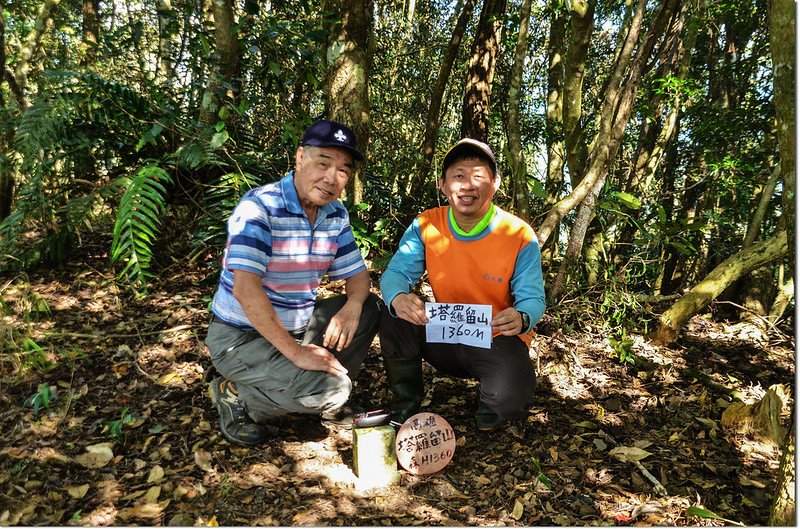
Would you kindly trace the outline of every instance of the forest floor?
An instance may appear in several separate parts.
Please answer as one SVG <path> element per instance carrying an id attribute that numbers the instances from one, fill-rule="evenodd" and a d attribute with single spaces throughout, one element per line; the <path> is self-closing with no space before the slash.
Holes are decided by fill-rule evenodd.
<path id="1" fill-rule="evenodd" d="M 203 344 L 208 320 L 208 304 L 217 276 L 216 263 L 164 266 L 148 296 L 136 298 L 117 289 L 103 247 L 86 244 L 83 263 L 1 279 L 0 362 L 0 525 L 358 525 L 564 525 L 688 525 L 765 524 L 780 458 L 780 448 L 722 430 L 721 413 L 730 402 L 726 389 L 739 390 L 749 404 L 758 401 L 772 384 L 784 384 L 794 396 L 795 361 L 791 330 L 775 335 L 767 342 L 754 339 L 747 326 L 695 316 L 672 348 L 653 347 L 642 336 L 629 336 L 637 367 L 621 362 L 601 330 L 568 332 L 549 312 L 537 327 L 538 335 L 531 353 L 540 377 L 536 400 L 526 420 L 489 433 L 475 430 L 476 383 L 427 373 L 426 409 L 445 417 L 456 431 L 457 446 L 453 460 L 441 472 L 423 477 L 402 472 L 400 484 L 376 489 L 362 488 L 353 473 L 350 432 L 326 430 L 314 417 L 292 417 L 281 421 L 282 435 L 255 449 L 231 446 L 218 431 L 218 416 L 207 396 L 208 354 Z M 369 410 L 387 403 L 387 386 L 376 341 L 356 381 L 355 398 Z M 645 449 L 641 464 L 666 490 L 660 495 L 638 465 L 611 456 L 616 447 Z M 690 506 L 700 506 L 726 520 L 686 515 Z M 786 428 L 790 404 L 781 413 Z M 29 399 L 38 395 L 38 414 Z M 44 407 L 48 389 L 56 395 Z"/>

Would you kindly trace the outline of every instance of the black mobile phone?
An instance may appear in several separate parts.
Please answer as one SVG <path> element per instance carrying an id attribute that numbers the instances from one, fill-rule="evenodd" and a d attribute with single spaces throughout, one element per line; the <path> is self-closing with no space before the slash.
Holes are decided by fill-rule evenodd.
<path id="1" fill-rule="evenodd" d="M 364 428 L 384 425 L 389 423 L 390 411 L 385 409 L 371 411 L 357 414 L 354 419 L 353 423 L 355 428 Z"/>

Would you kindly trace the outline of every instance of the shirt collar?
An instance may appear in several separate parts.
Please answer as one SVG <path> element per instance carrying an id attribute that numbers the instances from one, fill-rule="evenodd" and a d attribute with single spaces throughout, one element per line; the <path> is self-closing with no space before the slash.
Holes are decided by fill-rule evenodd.
<path id="1" fill-rule="evenodd" d="M 483 231 L 489 224 L 494 217 L 495 207 L 493 203 L 492 203 L 484 216 L 468 233 L 461 229 L 458 225 L 455 218 L 452 207 L 449 210 L 449 219 L 451 227 L 460 235 L 466 237 L 474 237 Z"/>

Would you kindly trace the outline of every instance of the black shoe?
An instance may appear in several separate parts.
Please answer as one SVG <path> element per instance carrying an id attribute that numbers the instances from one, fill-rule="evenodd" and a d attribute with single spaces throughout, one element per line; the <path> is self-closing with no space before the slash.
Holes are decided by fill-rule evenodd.
<path id="1" fill-rule="evenodd" d="M 247 413 L 239 398 L 233 382 L 221 376 L 214 379 L 210 384 L 209 394 L 220 415 L 220 428 L 224 436 L 232 443 L 247 446 L 255 446 L 264 442 L 272 435 L 273 431 L 268 426 L 255 423 Z"/>
<path id="2" fill-rule="evenodd" d="M 347 402 L 346 404 L 336 410 L 322 413 L 320 417 L 324 426 L 343 428 L 348 430 L 352 429 L 354 420 L 356 415 L 365 411 L 364 408 L 355 403 Z"/>

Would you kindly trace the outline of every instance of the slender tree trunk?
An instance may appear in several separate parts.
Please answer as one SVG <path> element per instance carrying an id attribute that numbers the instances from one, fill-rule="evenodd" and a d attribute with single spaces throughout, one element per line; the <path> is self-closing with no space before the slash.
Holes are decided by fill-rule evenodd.
<path id="1" fill-rule="evenodd" d="M 637 92 L 640 79 L 649 65 L 651 56 L 656 44 L 671 27 L 674 32 L 674 19 L 680 3 L 676 0 L 665 0 L 640 43 L 639 35 L 643 20 L 646 1 L 640 0 L 618 60 L 611 75 L 601 108 L 597 132 L 589 150 L 590 154 L 587 160 L 585 173 L 579 185 L 566 197 L 558 202 L 549 212 L 539 228 L 538 233 L 540 244 L 544 244 L 564 216 L 581 203 L 599 179 L 606 176 L 621 144 Z M 565 91 L 565 131 L 567 118 L 566 114 L 567 96 Z M 568 164 L 570 155 L 568 146 Z"/>
<path id="2" fill-rule="evenodd" d="M 757 208 L 753 215 L 743 242 L 743 248 L 749 247 L 755 242 L 756 238 L 764 219 L 780 175 L 780 165 L 776 165 L 766 182 L 762 190 Z"/>
<path id="3" fill-rule="evenodd" d="M 780 163 L 783 182 L 783 214 L 781 220 L 794 242 L 795 218 L 794 204 L 795 200 L 795 97 L 795 15 L 796 3 L 791 0 L 768 0 L 767 4 L 770 33 L 770 43 L 773 66 L 774 86 L 777 128 L 781 159 Z M 774 496 L 769 522 L 770 525 L 792 525 L 796 524 L 795 473 L 795 414 L 793 413 L 790 434 L 784 447 L 778 482 Z M 789 259 L 789 270 L 795 270 L 795 249 L 793 243 L 788 247 Z M 775 309 L 776 318 L 780 316 Z"/>
<path id="4" fill-rule="evenodd" d="M 769 320 L 774 323 L 781 318 L 791 302 L 794 298 L 794 282 L 793 278 L 789 278 L 788 280 L 779 282 L 780 284 L 777 294 L 768 315 Z"/>
<path id="5" fill-rule="evenodd" d="M 201 104 L 200 121 L 209 126 L 216 121 L 215 117 L 221 106 L 221 86 L 226 83 L 233 87 L 233 91 L 227 91 L 226 97 L 234 102 L 238 96 L 240 52 L 238 33 L 236 29 L 232 0 L 211 0 L 209 5 L 210 11 L 209 15 L 213 20 L 214 27 L 216 60 Z"/>
<path id="6" fill-rule="evenodd" d="M 783 185 L 783 221 L 793 240 L 795 227 L 795 100 L 795 15 L 796 3 L 792 0 L 767 0 L 770 35 L 770 44 L 773 66 L 774 95 L 780 156 L 780 162 Z M 795 270 L 795 246 L 790 244 L 789 257 L 789 270 Z"/>
<path id="7" fill-rule="evenodd" d="M 596 181 L 594 186 L 581 203 L 578 208 L 574 223 L 571 231 L 565 257 L 562 262 L 552 288 L 553 299 L 559 299 L 565 292 L 568 279 L 577 267 L 582 252 L 585 235 L 594 214 L 596 200 L 602 190 L 605 180 L 605 175 Z"/>
<path id="8" fill-rule="evenodd" d="M 41 48 L 41 41 L 52 15 L 52 10 L 59 4 L 61 0 L 44 0 L 40 6 L 34 25 L 26 37 L 18 55 L 17 61 L 13 76 L 18 90 L 24 96 L 26 91 L 31 64 L 33 59 L 38 53 Z M 29 105 L 26 98 L 24 101 L 25 106 Z"/>
<path id="9" fill-rule="evenodd" d="M 372 60 L 369 45 L 371 39 L 373 4 L 372 0 L 362 2 L 350 3 L 339 0 L 325 2 L 327 8 L 335 13 L 339 21 L 330 30 L 327 54 L 328 60 L 328 68 L 325 86 L 325 96 L 327 113 L 330 118 L 346 124 L 352 128 L 357 136 L 359 150 L 366 155 L 370 136 L 370 123 L 369 80 Z M 358 164 L 347 186 L 346 192 L 352 199 L 354 205 L 363 201 L 364 174 L 364 164 Z"/>
<path id="10" fill-rule="evenodd" d="M 14 169 L 11 158 L 7 154 L 9 153 L 11 141 L 10 134 L 0 134 L 0 223 L 10 214 L 13 201 L 13 197 L 15 182 Z M 0 0 L 0 87 L 2 84 L 3 79 L 9 79 L 13 81 L 13 77 L 4 75 L 6 70 L 5 41 L 5 20 L 4 16 L 6 0 Z M 3 96 L 3 91 L 0 89 L 0 107 L 5 109 L 6 102 Z"/>
<path id="11" fill-rule="evenodd" d="M 563 125 L 566 149 L 566 162 L 574 191 L 585 174 L 588 151 L 582 120 L 582 106 L 583 84 L 585 73 L 585 63 L 594 27 L 594 11 L 597 0 L 576 0 L 571 3 L 570 29 L 564 67 L 565 75 L 563 90 Z"/>
<path id="12" fill-rule="evenodd" d="M 730 285 L 739 278 L 758 268 L 785 256 L 788 251 L 787 234 L 786 230 L 782 230 L 769 239 L 761 242 L 728 258 L 714 269 L 711 273 L 668 309 L 660 318 L 660 325 L 654 338 L 655 343 L 663 345 L 669 345 L 677 339 L 679 331 L 686 321 L 712 301 Z"/>
<path id="13" fill-rule="evenodd" d="M 736 287 L 736 297 L 744 308 L 740 313 L 740 319 L 749 322 L 759 328 L 762 332 L 766 332 L 767 326 L 765 319 L 772 304 L 776 293 L 773 277 L 772 267 L 768 266 L 753 272 L 745 278 L 739 281 Z M 780 174 L 780 166 L 777 165 L 763 186 L 757 208 L 753 215 L 743 242 L 742 248 L 745 249 L 753 245 L 768 208 Z"/>
<path id="14" fill-rule="evenodd" d="M 796 439 L 795 418 L 793 410 L 789 433 L 783 447 L 777 482 L 770 511 L 768 526 L 783 526 L 790 527 L 797 525 L 795 498 L 796 483 L 795 470 L 795 447 Z"/>
<path id="15" fill-rule="evenodd" d="M 497 60 L 500 52 L 500 42 L 502 33 L 503 19 L 506 7 L 506 0 L 484 0 L 483 8 L 472 49 L 468 70 L 466 87 L 462 110 L 462 121 L 461 136 L 473 138 L 484 142 L 488 142 L 490 100 L 492 84 Z"/>
<path id="16" fill-rule="evenodd" d="M 99 7 L 99 0 L 83 0 L 82 14 L 83 30 L 83 56 L 80 62 L 82 66 L 91 68 L 95 67 L 100 30 Z"/>
<path id="17" fill-rule="evenodd" d="M 413 189 L 423 189 L 431 169 L 440 127 L 440 115 L 443 98 L 467 25 L 471 17 L 476 0 L 465 0 L 464 4 L 457 19 L 446 51 L 438 72 L 431 96 L 427 117 L 425 135 L 422 147 L 423 162 L 416 179 Z"/>
<path id="18" fill-rule="evenodd" d="M 544 211 L 551 209 L 561 197 L 564 190 L 565 178 L 564 168 L 566 163 L 564 143 L 563 114 L 563 90 L 565 75 L 565 36 L 569 19 L 566 7 L 559 1 L 553 1 L 550 6 L 551 10 L 549 35 L 547 49 L 548 59 L 546 126 L 545 139 L 547 147 L 547 172 L 545 186 L 547 194 L 544 205 Z M 550 263 L 558 254 L 558 245 L 559 235 L 556 227 L 556 232 L 542 249 L 542 263 Z"/>
<path id="19" fill-rule="evenodd" d="M 511 183 L 513 191 L 513 204 L 517 215 L 527 222 L 530 217 L 528 201 L 527 170 L 521 140 L 521 132 L 519 112 L 520 108 L 520 94 L 525 63 L 528 50 L 528 38 L 532 0 L 523 0 L 520 10 L 520 23 L 518 40 L 515 52 L 508 97 L 508 143 L 512 173 L 511 178 Z"/>
<path id="20" fill-rule="evenodd" d="M 173 37 L 177 31 L 177 20 L 171 4 L 171 0 L 157 0 L 157 11 L 159 26 L 159 70 L 162 80 L 170 80 L 174 74 L 173 47 Z"/>

